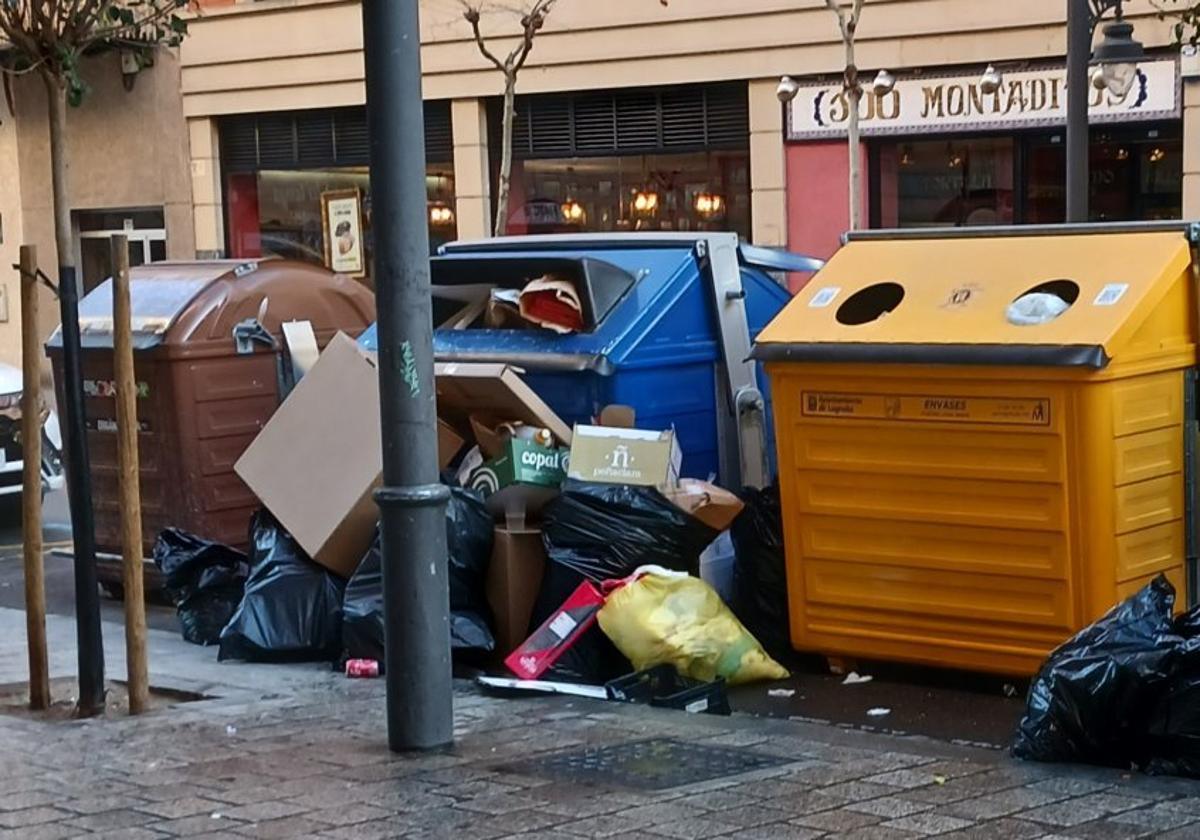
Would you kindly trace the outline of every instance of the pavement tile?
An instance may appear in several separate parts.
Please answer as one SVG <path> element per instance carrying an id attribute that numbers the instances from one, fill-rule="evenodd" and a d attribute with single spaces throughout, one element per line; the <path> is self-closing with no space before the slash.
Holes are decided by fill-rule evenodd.
<path id="1" fill-rule="evenodd" d="M 673 838 L 677 840 L 703 840 L 707 838 L 728 835 L 739 828 L 713 819 L 698 817 L 690 817 L 643 829 L 649 835 Z"/>
<path id="2" fill-rule="evenodd" d="M 927 803 L 905 799 L 898 796 L 887 796 L 885 797 L 851 803 L 844 807 L 850 810 L 876 815 L 886 819 L 893 819 L 930 810 L 934 807 Z"/>
<path id="3" fill-rule="evenodd" d="M 385 819 L 395 815 L 384 809 L 361 803 L 312 811 L 305 813 L 305 817 L 316 822 L 324 823 L 332 827 L 355 825 L 366 822 Z"/>
<path id="4" fill-rule="evenodd" d="M 771 807 L 763 803 L 759 803 L 751 805 L 728 809 L 711 814 L 711 819 L 739 828 L 751 828 L 772 823 L 780 823 L 794 816 L 792 812 Z"/>
<path id="5" fill-rule="evenodd" d="M 782 824 L 776 823 L 743 830 L 727 836 L 733 840 L 810 840 L 823 836 L 824 833 L 820 830 L 805 828 L 789 824 Z"/>
<path id="6" fill-rule="evenodd" d="M 143 805 L 148 804 L 146 800 L 126 795 L 113 795 L 111 796 L 92 796 L 65 800 L 55 803 L 57 807 L 84 815 L 125 808 L 135 808 L 140 809 Z"/>
<path id="7" fill-rule="evenodd" d="M 743 789 L 730 789 L 699 793 L 672 801 L 674 805 L 707 811 L 718 811 L 752 805 L 760 801 L 770 805 L 766 798 L 757 795 L 759 784 L 747 786 Z"/>
<path id="8" fill-rule="evenodd" d="M 1101 819 L 1110 815 L 1140 807 L 1148 804 L 1147 800 L 1121 796 L 1104 792 L 1097 792 L 1034 808 L 1015 815 L 1019 818 L 1032 820 L 1056 826 L 1075 826 Z"/>
<path id="9" fill-rule="evenodd" d="M 155 820 L 153 816 L 129 809 L 117 809 L 80 816 L 65 822 L 65 824 L 92 832 L 125 829 L 146 824 Z"/>
<path id="10" fill-rule="evenodd" d="M 903 789 L 887 785 L 858 781 L 851 781 L 829 786 L 822 789 L 825 794 L 842 797 L 852 802 L 865 801 L 894 795 L 903 792 Z"/>
<path id="11" fill-rule="evenodd" d="M 17 828 L 0 830 L 0 840 L 60 840 L 64 838 L 80 836 L 80 829 L 68 826 L 62 823 L 44 823 L 42 824 Z"/>
<path id="12" fill-rule="evenodd" d="M 1138 840 L 1142 838 L 1155 837 L 1160 833 L 1157 829 L 1125 823 L 1114 822 L 1110 819 L 1102 819 L 1065 829 L 1056 829 L 1061 833 L 1074 838 L 1086 838 L 1086 840 Z"/>
<path id="13" fill-rule="evenodd" d="M 256 822 L 279 819 L 303 813 L 305 809 L 289 801 L 266 801 L 221 810 L 223 817 L 248 822 Z"/>
<path id="14" fill-rule="evenodd" d="M 593 838 L 607 837 L 625 832 L 643 831 L 646 827 L 633 820 L 622 818 L 612 814 L 608 814 L 563 823 L 556 827 L 554 831 L 582 837 Z"/>
<path id="15" fill-rule="evenodd" d="M 212 816 L 218 812 L 207 815 L 202 814 L 176 819 L 150 823 L 146 827 L 169 835 L 185 837 L 216 831 L 231 831 L 245 824 L 240 821 Z"/>
<path id="16" fill-rule="evenodd" d="M 238 833 L 250 837 L 266 840 L 276 840 L 276 838 L 289 838 L 312 837 L 329 826 L 324 823 L 318 823 L 301 816 L 291 816 L 285 818 L 258 822 L 238 828 Z"/>
<path id="17" fill-rule="evenodd" d="M 201 814 L 210 814 L 228 807 L 228 805 L 212 800 L 194 796 L 170 800 L 144 803 L 136 806 L 137 810 L 154 816 L 159 819 L 174 819 Z"/>
<path id="18" fill-rule="evenodd" d="M 1044 837 L 1045 831 L 1043 827 L 1030 822 L 1006 818 L 992 820 L 942 835 L 945 840 L 1033 840 Z"/>
<path id="19" fill-rule="evenodd" d="M 86 834 L 87 840 L 162 840 L 166 835 L 148 829 L 136 827 L 128 827 L 107 831 Z"/>
<path id="20" fill-rule="evenodd" d="M 762 801 L 765 806 L 789 812 L 793 815 L 811 814 L 831 810 L 845 806 L 850 800 L 845 797 L 822 790 L 812 790 L 794 794 L 774 797 Z"/>
<path id="21" fill-rule="evenodd" d="M 6 781 L 0 788 L 4 793 L 0 797 L 0 811 L 14 811 L 54 804 L 60 800 L 61 796 L 46 791 L 34 790 L 15 792 L 10 792 Z"/>
<path id="22" fill-rule="evenodd" d="M 883 823 L 882 827 L 902 830 L 925 836 L 945 834 L 950 832 L 967 828 L 973 825 L 972 821 L 950 816 L 928 813 L 920 813 L 903 817 Z"/>
<path id="23" fill-rule="evenodd" d="M 799 817 L 789 821 L 792 824 L 838 833 L 848 833 L 858 831 L 868 826 L 877 824 L 883 820 L 879 816 L 848 810 L 843 808 Z"/>
<path id="24" fill-rule="evenodd" d="M 1142 826 L 1162 831 L 1174 829 L 1200 821 L 1200 814 L 1195 814 L 1169 808 L 1169 803 L 1161 803 L 1153 806 L 1119 813 L 1108 818 L 1111 822 Z"/>
<path id="25" fill-rule="evenodd" d="M 0 828 L 15 828 L 22 829 L 44 823 L 49 823 L 74 817 L 75 815 L 53 807 L 40 806 L 14 811 L 0 812 Z"/>
<path id="26" fill-rule="evenodd" d="M 939 813 L 970 819 L 981 820 L 991 819 L 1050 804 L 1065 799 L 1064 794 L 1024 787 L 1006 790 L 949 804 L 940 808 Z"/>
<path id="27" fill-rule="evenodd" d="M 457 803 L 457 807 L 464 810 L 486 814 L 499 815 L 521 810 L 529 809 L 547 804 L 544 800 L 528 795 L 513 793 L 506 794 L 496 794 L 464 800 Z"/>

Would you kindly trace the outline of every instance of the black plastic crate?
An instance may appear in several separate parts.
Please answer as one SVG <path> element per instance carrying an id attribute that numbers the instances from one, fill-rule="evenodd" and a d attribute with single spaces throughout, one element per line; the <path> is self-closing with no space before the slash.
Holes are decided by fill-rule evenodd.
<path id="1" fill-rule="evenodd" d="M 731 712 L 724 679 L 719 677 L 711 682 L 704 682 L 681 676 L 672 665 L 660 665 L 612 680 L 605 685 L 610 700 L 635 703 L 646 703 L 653 707 L 670 708 L 695 713 L 703 713 L 728 716 Z"/>

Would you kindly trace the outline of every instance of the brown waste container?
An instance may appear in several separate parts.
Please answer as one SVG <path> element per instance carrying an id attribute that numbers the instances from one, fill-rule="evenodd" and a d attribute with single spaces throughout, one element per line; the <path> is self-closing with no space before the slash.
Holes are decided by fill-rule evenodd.
<path id="1" fill-rule="evenodd" d="M 247 545 L 249 520 L 258 502 L 235 474 L 232 466 L 280 403 L 282 323 L 309 320 L 321 348 L 340 330 L 355 337 L 376 319 L 373 293 L 356 281 L 307 263 L 270 259 L 258 261 L 211 261 L 158 263 L 131 269 L 131 288 L 138 404 L 143 547 L 148 558 L 156 537 L 166 527 L 178 527 L 208 539 L 243 548 Z M 112 354 L 111 283 L 109 279 L 88 294 L 80 303 L 85 399 L 98 552 L 119 554 L 121 549 Z M 62 405 L 62 333 L 56 332 L 48 343 L 58 399 Z M 118 588 L 119 570 L 102 561 L 100 578 L 110 592 Z M 240 333 L 258 332 L 261 340 L 235 341 L 235 327 Z"/>

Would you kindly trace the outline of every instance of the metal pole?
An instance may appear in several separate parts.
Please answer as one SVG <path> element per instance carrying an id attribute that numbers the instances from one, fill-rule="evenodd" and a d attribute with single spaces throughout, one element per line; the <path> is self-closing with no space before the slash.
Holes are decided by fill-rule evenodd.
<path id="1" fill-rule="evenodd" d="M 30 709 L 43 711 L 51 705 L 46 628 L 46 607 L 44 585 L 44 551 L 42 531 L 42 500 L 43 480 L 41 472 L 43 404 L 41 382 L 43 351 L 39 338 L 39 293 L 37 279 L 38 266 L 35 246 L 20 246 L 20 265 L 22 353 L 21 440 L 23 467 L 22 490 L 22 521 L 24 582 L 29 670 Z"/>
<path id="2" fill-rule="evenodd" d="M 1066 168 L 1066 221 L 1072 223 L 1089 221 L 1089 119 L 1088 114 L 1089 92 L 1089 64 L 1092 38 L 1091 11 L 1087 0 L 1068 0 L 1067 19 L 1067 93 Z"/>
<path id="3" fill-rule="evenodd" d="M 446 541 L 444 509 L 450 491 L 438 481 L 425 157 L 418 0 L 363 0 L 363 14 L 368 128 L 370 141 L 370 182 L 375 249 L 374 267 L 378 320 L 380 397 L 383 446 L 383 486 L 375 493 L 381 512 L 388 744 L 393 751 L 432 749 L 448 745 L 453 741 L 452 693 Z"/>
<path id="4" fill-rule="evenodd" d="M 79 295 L 75 267 L 63 265 L 59 267 L 59 297 L 60 301 L 64 382 L 62 386 L 64 401 L 65 437 L 64 441 L 69 503 L 73 534 L 79 691 L 78 712 L 81 716 L 92 716 L 103 711 L 105 690 L 104 659 L 96 565 L 94 521 L 83 384 L 82 357 L 78 307 Z"/>

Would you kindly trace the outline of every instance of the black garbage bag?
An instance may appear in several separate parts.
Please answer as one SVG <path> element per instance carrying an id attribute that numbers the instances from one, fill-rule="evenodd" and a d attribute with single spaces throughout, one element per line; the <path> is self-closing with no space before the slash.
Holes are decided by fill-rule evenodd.
<path id="1" fill-rule="evenodd" d="M 1194 606 L 1191 610 L 1178 616 L 1175 621 L 1175 632 L 1184 639 L 1189 640 L 1200 638 L 1200 604 Z"/>
<path id="2" fill-rule="evenodd" d="M 264 510 L 254 515 L 251 526 L 251 553 L 252 567 L 243 598 L 235 613 L 220 634 L 219 658 L 266 662 L 333 661 L 341 652 L 342 601 L 345 582 L 309 559 L 292 537 Z"/>
<path id="3" fill-rule="evenodd" d="M 451 620 L 451 645 L 456 650 L 492 651 L 495 645 L 489 624 L 489 612 L 484 591 L 487 571 L 492 549 L 493 521 L 478 493 L 453 486 L 446 514 Z M 383 604 L 380 537 L 377 531 L 375 540 L 346 587 L 343 609 L 343 644 L 349 658 L 368 658 L 383 662 L 384 652 Z"/>
<path id="4" fill-rule="evenodd" d="M 1012 750 L 1017 758 L 1042 761 L 1088 763 L 1126 768 L 1148 762 L 1147 727 L 1150 714 L 1181 660 L 1184 642 L 1174 631 L 1172 613 L 1175 601 L 1174 587 L 1161 575 L 1141 590 L 1053 652 L 1044 664 L 1029 691 L 1026 714 L 1020 724 Z"/>
<path id="5" fill-rule="evenodd" d="M 532 616 L 530 633 L 539 628 L 585 579 L 596 584 L 628 577 L 640 566 L 652 564 L 679 571 L 698 572 L 699 556 L 719 533 L 680 509 L 653 488 L 622 485 L 598 484 L 569 480 L 563 484 L 561 495 L 550 502 L 543 511 L 543 539 L 549 560 Z M 596 625 L 580 636 L 542 679 L 599 685 L 630 672 L 633 668 Z"/>
<path id="6" fill-rule="evenodd" d="M 159 534 L 153 548 L 153 559 L 164 578 L 164 586 L 177 610 L 183 638 L 192 644 L 211 645 L 218 643 L 221 631 L 235 611 L 243 596 L 244 585 L 249 571 L 248 559 L 243 553 L 227 546 L 207 540 L 178 529 L 170 528 Z"/>
<path id="7" fill-rule="evenodd" d="M 730 527 L 735 553 L 733 611 L 741 622 L 772 656 L 783 657 L 791 654 L 789 631 L 788 596 L 780 492 L 777 484 L 761 490 L 747 487 L 740 495 L 745 507 Z"/>
<path id="8" fill-rule="evenodd" d="M 1200 779 L 1200 636 L 1186 641 L 1182 651 L 1182 660 L 1166 687 L 1161 693 L 1148 716 L 1146 748 L 1150 756 L 1145 768 L 1150 774 L 1183 776 Z"/>

